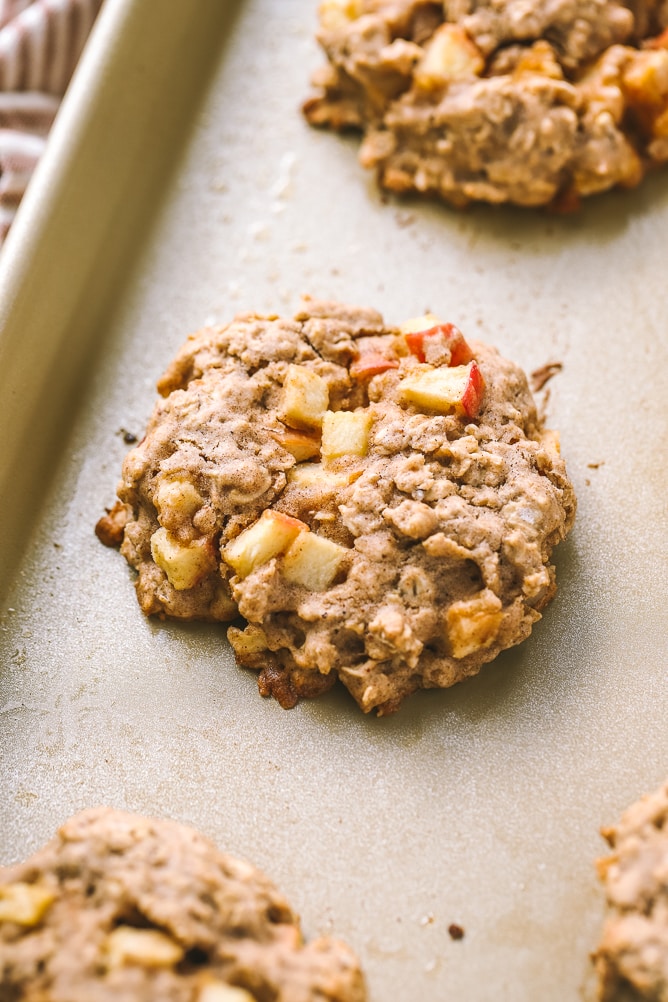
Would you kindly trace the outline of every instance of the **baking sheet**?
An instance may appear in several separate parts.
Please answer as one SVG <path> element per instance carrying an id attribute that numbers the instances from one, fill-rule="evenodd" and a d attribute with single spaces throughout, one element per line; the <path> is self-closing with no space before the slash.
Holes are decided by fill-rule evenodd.
<path id="1" fill-rule="evenodd" d="M 160 32 L 142 0 L 108 0 L 0 263 L 0 420 L 4 434 L 0 463 L 3 604 L 0 622 L 0 860 L 10 863 L 38 847 L 74 810 L 100 803 L 184 819 L 267 871 L 302 915 L 306 934 L 332 933 L 351 942 L 363 961 L 372 1001 L 461 999 L 465 1002 L 570 1002 L 591 996 L 588 953 L 596 942 L 603 908 L 592 862 L 605 848 L 597 830 L 668 772 L 666 660 L 666 325 L 665 235 L 668 230 L 668 175 L 656 174 L 640 190 L 601 197 L 568 219 L 485 207 L 462 213 L 417 202 L 384 202 L 356 161 L 356 141 L 310 130 L 297 113 L 317 64 L 314 0 L 163 3 Z M 556 556 L 560 592 L 529 640 L 454 690 L 415 695 L 395 718 L 367 718 L 339 691 L 288 712 L 258 697 L 255 675 L 235 667 L 220 626 L 150 622 L 140 616 L 126 562 L 96 541 L 92 525 L 113 496 L 124 453 L 123 431 L 141 435 L 155 397 L 154 382 L 188 332 L 241 310 L 292 311 L 302 293 L 376 306 L 393 322 L 431 308 L 532 370 L 552 360 L 564 363 L 546 402 L 580 500 L 576 528 Z M 466 931 L 457 943 L 447 933 L 454 921 Z"/>

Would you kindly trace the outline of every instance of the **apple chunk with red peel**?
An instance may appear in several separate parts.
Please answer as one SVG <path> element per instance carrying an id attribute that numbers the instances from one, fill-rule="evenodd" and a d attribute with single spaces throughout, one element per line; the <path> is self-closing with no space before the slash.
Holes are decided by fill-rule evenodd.
<path id="1" fill-rule="evenodd" d="M 418 407 L 444 414 L 453 413 L 470 418 L 475 418 L 479 412 L 484 391 L 484 379 L 476 362 L 472 361 L 467 365 L 444 368 L 425 368 L 404 378 L 400 385 L 400 393 L 403 400 Z"/>
<path id="2" fill-rule="evenodd" d="M 246 578 L 253 570 L 286 551 L 300 533 L 310 531 L 304 522 L 280 512 L 265 510 L 259 519 L 228 544 L 222 552 L 223 559 L 231 566 L 240 578 Z"/>
<path id="3" fill-rule="evenodd" d="M 390 370 L 398 368 L 399 364 L 398 360 L 389 358 L 379 352 L 373 351 L 368 351 L 360 354 L 350 367 L 350 374 L 352 378 L 359 382 L 363 382 L 368 381 L 375 376 Z"/>
<path id="4" fill-rule="evenodd" d="M 301 585 L 312 591 L 323 591 L 332 583 L 347 552 L 346 548 L 328 539 L 311 532 L 299 535 L 286 552 L 283 558 L 283 575 L 289 582 Z"/>
<path id="5" fill-rule="evenodd" d="M 473 353 L 460 330 L 453 324 L 447 323 L 438 325 L 419 331 L 408 331 L 404 336 L 410 352 L 421 362 L 425 362 L 427 350 L 430 338 L 440 338 L 442 343 L 451 351 L 450 366 L 454 367 L 467 364 L 474 359 Z"/>

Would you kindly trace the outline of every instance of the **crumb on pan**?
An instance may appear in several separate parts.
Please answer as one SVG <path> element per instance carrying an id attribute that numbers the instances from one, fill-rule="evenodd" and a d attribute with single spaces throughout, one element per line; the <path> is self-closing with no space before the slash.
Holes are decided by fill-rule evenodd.
<path id="1" fill-rule="evenodd" d="M 551 362 L 535 370 L 531 374 L 530 383 L 533 394 L 541 391 L 549 381 L 563 369 L 563 363 L 559 362 Z"/>

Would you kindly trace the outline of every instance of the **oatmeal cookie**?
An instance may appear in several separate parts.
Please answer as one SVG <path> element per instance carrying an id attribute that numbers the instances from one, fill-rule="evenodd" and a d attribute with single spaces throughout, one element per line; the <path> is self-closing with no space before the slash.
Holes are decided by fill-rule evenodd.
<path id="1" fill-rule="evenodd" d="M 668 997 L 668 821 L 668 780 L 657 791 L 642 798 L 625 812 L 618 824 L 603 832 L 614 853 L 598 862 L 599 875 L 605 887 L 608 911 L 601 941 L 594 958 L 599 977 L 599 999 L 603 1002 L 666 1002 Z"/>
<path id="2" fill-rule="evenodd" d="M 222 327 L 200 331 L 189 339 L 158 384 L 161 395 L 144 439 L 125 459 L 118 506 L 102 519 L 97 532 L 107 543 L 122 539 L 121 552 L 138 572 L 137 593 L 144 613 L 225 621 L 241 615 L 246 622 L 227 631 L 239 663 L 260 671 L 260 692 L 274 695 L 285 707 L 326 690 L 339 678 L 365 711 L 392 712 L 407 695 L 420 688 L 445 687 L 475 673 L 502 650 L 524 640 L 557 587 L 549 553 L 571 528 L 576 504 L 554 432 L 543 429 L 523 372 L 488 345 L 466 341 L 457 328 L 429 315 L 393 329 L 376 311 L 308 300 L 294 319 L 245 315 Z"/>
<path id="3" fill-rule="evenodd" d="M 303 944 L 297 916 L 267 878 L 247 863 L 225 855 L 194 829 L 173 821 L 152 819 L 106 808 L 83 811 L 65 823 L 53 840 L 23 863 L 0 870 L 0 998 L 32 1002 L 146 1002 L 267 1002 L 320 1002 L 364 1002 L 367 994 L 357 961 L 347 945 L 326 937 Z"/>
<path id="4" fill-rule="evenodd" d="M 458 207 L 473 201 L 539 206 L 551 203 L 565 210 L 578 206 L 580 198 L 613 188 L 635 186 L 650 167 L 668 162 L 668 3 L 664 0 L 622 3 L 615 0 L 443 0 L 322 0 L 318 39 L 329 61 L 312 79 L 317 93 L 304 104 L 304 112 L 311 125 L 362 131 L 361 164 L 376 171 L 380 187 L 399 193 L 414 192 L 437 196 Z"/>

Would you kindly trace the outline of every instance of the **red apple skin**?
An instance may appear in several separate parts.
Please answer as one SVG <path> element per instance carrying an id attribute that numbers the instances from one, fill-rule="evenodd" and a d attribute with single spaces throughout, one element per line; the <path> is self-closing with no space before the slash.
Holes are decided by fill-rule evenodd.
<path id="1" fill-rule="evenodd" d="M 448 323 L 435 326 L 423 331 L 406 333 L 405 338 L 410 352 L 417 357 L 420 362 L 426 362 L 426 356 L 424 342 L 426 338 L 440 334 L 445 340 L 451 352 L 450 366 L 453 367 L 467 364 L 474 359 L 473 353 L 460 330 L 453 324 Z"/>
<path id="2" fill-rule="evenodd" d="M 657 36 L 647 40 L 646 39 L 642 46 L 650 49 L 668 49 L 668 28 L 666 28 Z"/>
<path id="3" fill-rule="evenodd" d="M 469 418 L 474 419 L 478 415 L 482 401 L 485 387 L 484 379 L 480 370 L 475 360 L 471 362 L 468 381 L 461 400 L 461 406 L 464 412 Z"/>
<path id="4" fill-rule="evenodd" d="M 367 381 L 375 376 L 392 369 L 398 368 L 399 362 L 395 359 L 390 359 L 378 352 L 366 352 L 361 354 L 352 364 L 350 368 L 350 373 L 353 378 L 361 382 Z"/>

